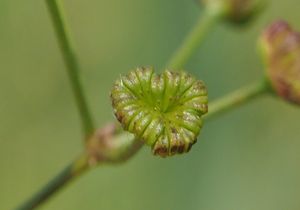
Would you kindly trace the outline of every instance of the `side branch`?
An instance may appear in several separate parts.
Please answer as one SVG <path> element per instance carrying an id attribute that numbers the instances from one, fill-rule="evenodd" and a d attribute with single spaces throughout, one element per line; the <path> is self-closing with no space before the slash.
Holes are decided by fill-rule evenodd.
<path id="1" fill-rule="evenodd" d="M 256 82 L 255 83 L 245 87 L 237 90 L 209 104 L 209 109 L 208 114 L 203 117 L 206 119 L 210 119 L 228 111 L 229 111 L 253 100 L 259 96 L 263 95 L 263 94 L 268 92 L 269 88 L 267 81 L 266 81 L 264 77 L 263 79 Z"/>
<path id="2" fill-rule="evenodd" d="M 214 9 L 216 10 L 208 9 L 204 10 L 204 14 L 200 16 L 198 21 L 194 27 L 191 31 L 186 37 L 180 47 L 175 52 L 170 59 L 167 64 L 167 67 L 174 70 L 178 70 L 182 69 L 187 62 L 195 52 L 198 48 L 201 43 L 202 43 L 206 36 L 215 25 L 222 16 L 222 12 L 221 8 L 219 9 Z"/>

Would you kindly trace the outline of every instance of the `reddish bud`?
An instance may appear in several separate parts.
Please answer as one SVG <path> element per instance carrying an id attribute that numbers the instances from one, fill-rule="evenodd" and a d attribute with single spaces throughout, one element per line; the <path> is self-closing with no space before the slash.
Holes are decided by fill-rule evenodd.
<path id="1" fill-rule="evenodd" d="M 286 100 L 293 103 L 300 104 L 300 34 L 292 29 L 286 22 L 282 21 L 276 21 L 268 27 L 263 33 L 261 37 L 260 42 L 262 47 L 264 59 L 267 69 L 267 75 L 274 90 L 277 94 Z"/>

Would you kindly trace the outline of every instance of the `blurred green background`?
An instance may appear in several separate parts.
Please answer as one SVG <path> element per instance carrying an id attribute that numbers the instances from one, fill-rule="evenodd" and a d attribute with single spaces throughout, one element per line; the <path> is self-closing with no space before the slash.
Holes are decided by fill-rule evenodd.
<path id="1" fill-rule="evenodd" d="M 149 148 L 145 148 L 126 164 L 118 166 L 107 166 L 99 167 L 77 180 L 40 208 L 44 210 L 59 209 L 70 210 L 79 209 L 132 210 L 136 209 L 151 210 L 155 209 L 164 210 L 300 210 L 300 144 L 299 125 L 300 109 L 271 97 L 267 96 L 206 123 L 199 140 L 189 154 L 172 158 L 164 159 L 152 156 Z M 11 209 L 37 190 L 76 156 L 81 150 L 81 128 L 64 67 L 44 1 L 27 0 L 21 1 L 0 0 L 0 138 L 0 210 Z M 64 4 L 82 67 L 82 76 L 90 105 L 99 126 L 113 119 L 109 96 L 109 91 L 113 82 L 120 74 L 140 65 L 150 65 L 161 68 L 203 11 L 194 0 L 91 0 L 87 1 L 73 0 L 65 0 Z M 186 69 L 205 81 L 208 86 L 211 100 L 258 79 L 263 73 L 261 62 L 256 49 L 257 38 L 263 28 L 274 19 L 284 18 L 300 30 L 299 0 L 271 0 L 267 9 L 250 27 L 238 28 L 228 24 L 221 24 L 209 35 L 204 44 L 189 62 Z"/>

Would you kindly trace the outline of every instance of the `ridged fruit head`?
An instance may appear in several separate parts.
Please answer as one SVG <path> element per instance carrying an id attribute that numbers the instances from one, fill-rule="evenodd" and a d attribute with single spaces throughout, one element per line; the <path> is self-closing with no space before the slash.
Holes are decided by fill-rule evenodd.
<path id="1" fill-rule="evenodd" d="M 208 110 L 207 101 L 207 91 L 204 83 L 185 72 L 165 71 L 161 74 L 157 75 L 152 68 L 137 68 L 126 75 L 120 77 L 115 83 L 111 92 L 111 98 L 115 116 L 122 125 L 125 130 L 133 134 L 142 141 L 151 146 L 154 154 L 164 157 L 171 156 L 175 154 L 188 152 L 193 144 L 195 143 L 199 134 L 203 123 L 201 118 Z"/>

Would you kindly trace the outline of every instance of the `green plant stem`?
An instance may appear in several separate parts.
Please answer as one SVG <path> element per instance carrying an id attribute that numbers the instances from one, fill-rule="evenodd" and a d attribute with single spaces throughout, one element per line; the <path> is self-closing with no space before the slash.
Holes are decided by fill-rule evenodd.
<path id="1" fill-rule="evenodd" d="M 76 57 L 73 45 L 70 38 L 64 18 L 62 8 L 61 1 L 55 0 L 46 0 L 47 5 L 50 13 L 55 30 L 58 41 L 64 60 L 67 70 L 68 75 L 71 83 L 72 89 L 77 105 L 80 115 L 85 135 L 88 136 L 91 134 L 94 129 L 91 114 L 90 114 L 82 86 L 79 75 L 79 66 L 78 61 Z"/>
<path id="2" fill-rule="evenodd" d="M 208 113 L 203 117 L 206 119 L 210 119 L 214 117 L 218 116 L 223 113 L 227 112 L 252 100 L 253 100 L 259 96 L 263 95 L 264 93 L 268 92 L 269 88 L 267 81 L 263 79 L 243 88 L 237 90 L 209 104 L 209 109 Z"/>
<path id="3" fill-rule="evenodd" d="M 217 7 L 213 9 L 209 9 L 207 8 L 204 12 L 204 14 L 200 16 L 198 22 L 185 39 L 182 44 L 173 55 L 167 63 L 167 67 L 171 69 L 177 70 L 181 70 L 187 62 L 188 60 L 197 49 L 204 39 L 205 37 L 208 33 L 216 24 L 221 17 L 222 17 L 223 11 L 221 7 Z"/>
<path id="4" fill-rule="evenodd" d="M 88 160 L 85 154 L 81 156 L 69 165 L 64 169 L 57 175 L 46 185 L 42 188 L 43 189 L 33 196 L 23 204 L 17 208 L 15 209 L 18 210 L 29 210 L 34 209 L 48 199 L 59 190 L 72 180 L 76 179 L 75 178 L 80 176 L 83 172 L 87 171 L 89 165 L 88 164 Z"/>

